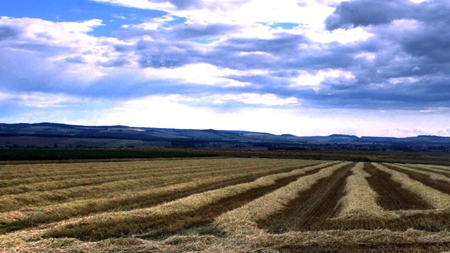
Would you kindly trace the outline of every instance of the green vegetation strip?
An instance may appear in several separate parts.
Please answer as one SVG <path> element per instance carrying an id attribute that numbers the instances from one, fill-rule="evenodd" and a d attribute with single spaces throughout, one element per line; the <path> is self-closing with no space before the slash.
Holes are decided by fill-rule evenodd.
<path id="1" fill-rule="evenodd" d="M 89 149 L 91 150 L 83 149 L 70 149 L 66 150 L 60 149 L 0 149 L 0 161 L 12 161 L 35 160 L 66 160 L 89 159 L 119 159 L 142 158 L 168 158 L 191 157 L 207 157 L 218 156 L 214 154 L 195 153 L 191 152 L 174 151 L 170 150 L 166 151 L 157 150 L 117 150 Z"/>

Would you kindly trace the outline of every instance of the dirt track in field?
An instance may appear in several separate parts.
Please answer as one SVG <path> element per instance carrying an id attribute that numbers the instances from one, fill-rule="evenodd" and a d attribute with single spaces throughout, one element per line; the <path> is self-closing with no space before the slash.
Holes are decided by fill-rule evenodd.
<path id="1" fill-rule="evenodd" d="M 298 197 L 292 201 L 289 202 L 283 212 L 267 218 L 267 219 L 258 222 L 259 227 L 267 229 L 271 232 L 278 233 L 295 230 L 299 231 L 320 229 L 323 223 L 326 219 L 335 215 L 339 210 L 339 201 L 344 195 L 345 183 L 346 177 L 352 174 L 350 170 L 355 164 L 353 163 L 340 168 L 331 175 L 325 178 L 321 179 L 308 190 L 300 193 Z"/>
<path id="2" fill-rule="evenodd" d="M 392 165 L 386 164 L 384 165 L 387 167 L 393 170 L 407 174 L 411 179 L 416 180 L 424 184 L 425 185 L 440 191 L 447 194 L 450 194 L 450 186 L 447 182 L 443 182 L 438 180 L 431 179 L 428 175 L 426 175 L 416 172 L 405 170 Z"/>
<path id="3" fill-rule="evenodd" d="M 403 210 L 416 209 L 423 210 L 431 208 L 424 200 L 417 195 L 402 188 L 400 183 L 393 181 L 388 173 L 376 169 L 373 165 L 369 163 L 365 163 L 364 170 L 372 176 L 367 179 L 371 187 L 378 195 L 378 204 L 386 210 Z"/>
<path id="4" fill-rule="evenodd" d="M 276 249 L 281 253 L 295 253 L 299 252 L 306 253 L 378 253 L 382 252 L 397 253 L 426 252 L 431 253 L 435 253 L 447 251 L 450 249 L 450 242 L 440 243 L 434 243 L 416 243 L 372 244 L 366 243 L 368 244 L 346 245 L 337 243 L 330 245 L 325 246 L 321 245 L 317 245 L 299 246 L 294 245 L 284 246 Z"/>

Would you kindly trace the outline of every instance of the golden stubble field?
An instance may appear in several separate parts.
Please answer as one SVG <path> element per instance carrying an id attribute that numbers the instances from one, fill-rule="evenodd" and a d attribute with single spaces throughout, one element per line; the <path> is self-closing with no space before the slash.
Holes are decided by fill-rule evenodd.
<path id="1" fill-rule="evenodd" d="M 206 159 L 179 159 L 136 161 L 46 164 L 20 164 L 0 165 L 0 252 L 450 252 L 450 167 L 434 165 L 382 163 L 250 158 L 210 158 Z"/>

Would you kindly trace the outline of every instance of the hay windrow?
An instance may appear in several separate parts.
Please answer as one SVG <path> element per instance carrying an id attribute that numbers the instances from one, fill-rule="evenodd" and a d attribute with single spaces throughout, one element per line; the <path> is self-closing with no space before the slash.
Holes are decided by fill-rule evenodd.
<path id="1" fill-rule="evenodd" d="M 350 164 L 350 162 L 344 162 L 326 168 L 315 174 L 309 176 L 303 177 L 292 183 L 263 197 L 255 200 L 240 208 L 236 209 L 221 216 L 216 219 L 215 224 L 226 233 L 230 234 L 241 233 L 245 234 L 252 233 L 260 233 L 258 227 L 257 222 L 277 213 L 281 212 L 288 202 L 296 198 L 300 192 L 307 190 L 319 180 L 329 176 L 334 172 L 344 166 Z"/>
<path id="2" fill-rule="evenodd" d="M 428 176 L 433 180 L 436 180 L 444 182 L 449 184 L 450 185 L 450 178 L 438 173 L 429 172 L 429 171 L 420 170 L 420 168 L 413 169 L 406 166 L 404 166 L 400 164 L 392 164 L 395 166 L 404 170 L 419 173 Z M 448 187 L 450 188 L 450 186 Z"/>
<path id="3" fill-rule="evenodd" d="M 339 217 L 346 217 L 348 218 L 355 215 L 359 217 L 364 216 L 372 216 L 383 211 L 383 208 L 378 205 L 377 201 L 378 195 L 370 186 L 367 180 L 371 175 L 363 170 L 364 168 L 364 163 L 359 162 L 352 170 L 353 174 L 347 178 L 345 189 L 346 195 L 341 201 L 342 207 Z"/>
<path id="4" fill-rule="evenodd" d="M 124 212 L 107 213 L 74 220 L 69 222 L 63 222 L 55 228 L 48 230 L 46 234 L 50 237 L 66 237 L 102 239 L 108 237 L 115 237 L 119 235 L 141 234 L 146 232 L 148 228 L 157 225 L 163 220 L 166 226 L 175 221 L 177 216 L 190 213 L 218 202 L 223 199 L 237 195 L 250 190 L 270 185 L 275 184 L 278 179 L 294 176 L 299 176 L 310 170 L 315 170 L 326 166 L 334 162 L 317 165 L 295 170 L 285 173 L 280 173 L 260 178 L 252 182 L 222 188 L 206 192 L 191 195 L 187 197 L 163 204 L 150 208 L 140 209 Z"/>
<path id="5" fill-rule="evenodd" d="M 0 213 L 0 253 L 49 252 L 69 253 L 78 252 L 162 252 L 166 253 L 195 252 L 259 252 L 371 252 L 375 253 L 388 252 L 447 252 L 450 247 L 450 205 L 445 207 L 450 195 L 438 190 L 428 185 L 439 181 L 431 178 L 431 173 L 446 176 L 449 167 L 430 165 L 404 165 L 411 170 L 389 164 L 361 163 L 250 158 L 246 159 L 211 158 L 207 159 L 192 159 L 56 164 L 21 164 L 0 166 L 0 189 L 6 196 L 11 195 L 44 192 L 54 190 L 78 187 L 92 193 L 82 198 L 73 197 L 63 201 L 26 203 L 16 205 L 18 209 Z M 123 189 L 112 184 L 103 193 L 94 191 L 89 187 L 100 183 L 138 179 L 144 179 L 146 175 L 154 181 L 133 187 L 132 181 Z M 289 227 L 285 230 L 275 231 L 266 226 L 272 219 L 272 223 L 293 221 L 300 226 Z M 308 224 L 296 223 L 298 213 L 301 221 L 308 220 Z"/>
<path id="6" fill-rule="evenodd" d="M 392 179 L 397 182 L 401 184 L 403 188 L 412 192 L 420 196 L 422 199 L 435 208 L 447 208 L 450 204 L 450 196 L 432 188 L 428 187 L 417 181 L 410 178 L 407 174 L 392 170 L 382 165 L 377 163 L 372 163 L 376 168 L 392 175 Z"/>

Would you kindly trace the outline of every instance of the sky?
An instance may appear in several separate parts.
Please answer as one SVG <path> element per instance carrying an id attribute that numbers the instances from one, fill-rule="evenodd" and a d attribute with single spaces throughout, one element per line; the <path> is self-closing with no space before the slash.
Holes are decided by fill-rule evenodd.
<path id="1" fill-rule="evenodd" d="M 27 123 L 50 122 L 89 125 L 123 125 L 139 127 L 233 130 L 243 130 L 302 136 L 340 134 L 403 137 L 422 135 L 450 136 L 450 14 L 450 1 L 444 0 L 280 0 L 276 1 L 256 0 L 57 0 L 0 1 L 0 123 Z"/>

